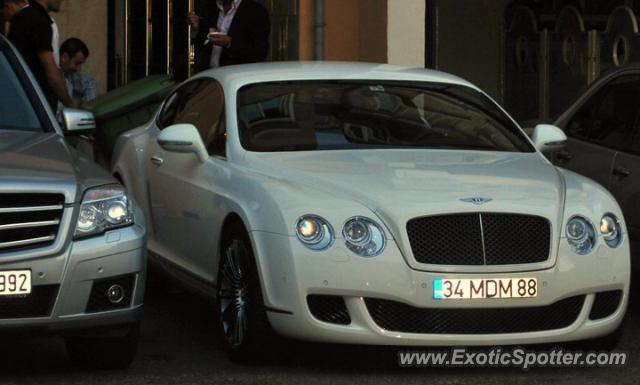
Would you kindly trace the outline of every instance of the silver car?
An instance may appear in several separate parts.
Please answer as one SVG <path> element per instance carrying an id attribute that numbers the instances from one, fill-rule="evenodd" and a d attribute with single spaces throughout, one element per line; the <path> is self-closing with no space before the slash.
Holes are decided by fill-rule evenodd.
<path id="1" fill-rule="evenodd" d="M 69 356 L 79 363 L 106 368 L 124 367 L 130 364 L 136 354 L 145 280 L 145 230 L 143 217 L 122 186 L 105 171 L 71 147 L 63 135 L 73 138 L 95 126 L 92 114 L 78 110 L 64 110 L 65 129 L 61 129 L 21 58 L 5 39 L 0 35 L 0 332 L 52 333 L 64 335 Z"/>
<path id="2" fill-rule="evenodd" d="M 623 209 L 631 241 L 632 263 L 635 270 L 640 270 L 640 204 L 640 62 L 613 71 L 602 77 L 592 86 L 563 114 L 556 120 L 555 125 L 563 129 L 568 137 L 567 147 L 549 154 L 554 163 L 559 166 L 589 177 L 609 189 Z"/>

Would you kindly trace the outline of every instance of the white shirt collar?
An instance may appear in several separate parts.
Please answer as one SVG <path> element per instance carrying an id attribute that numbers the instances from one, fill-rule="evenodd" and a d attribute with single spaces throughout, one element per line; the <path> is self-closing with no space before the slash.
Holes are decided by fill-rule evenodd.
<path id="1" fill-rule="evenodd" d="M 217 0 L 217 5 L 219 10 L 222 11 L 224 10 L 223 1 L 221 0 Z M 233 0 L 232 9 L 233 9 L 238 7 L 242 0 Z"/>

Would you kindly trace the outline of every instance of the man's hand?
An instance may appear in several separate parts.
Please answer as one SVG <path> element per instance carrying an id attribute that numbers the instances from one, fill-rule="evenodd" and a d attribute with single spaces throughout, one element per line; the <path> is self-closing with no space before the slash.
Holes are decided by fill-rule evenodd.
<path id="1" fill-rule="evenodd" d="M 225 48 L 229 48 L 231 45 L 232 38 L 230 36 L 226 35 L 211 35 L 210 37 L 210 41 L 214 44 Z"/>
<path id="2" fill-rule="evenodd" d="M 188 23 L 194 30 L 198 30 L 199 28 L 200 17 L 193 11 L 189 13 L 188 18 Z"/>

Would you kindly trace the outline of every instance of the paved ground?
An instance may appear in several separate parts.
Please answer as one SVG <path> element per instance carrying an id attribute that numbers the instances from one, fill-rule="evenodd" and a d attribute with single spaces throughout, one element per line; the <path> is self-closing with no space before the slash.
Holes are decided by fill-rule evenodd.
<path id="1" fill-rule="evenodd" d="M 80 371 L 73 368 L 66 357 L 62 341 L 54 337 L 15 341 L 0 341 L 0 384 L 35 384 L 40 385 L 69 384 L 148 384 L 152 385 L 171 384 L 295 384 L 400 384 L 404 385 L 436 383 L 451 384 L 520 384 L 638 384 L 640 380 L 640 316 L 637 311 L 629 314 L 625 336 L 620 348 L 630 354 L 630 364 L 623 368 L 563 369 L 537 369 L 526 371 L 515 369 L 404 369 L 397 367 L 395 353 L 386 349 L 296 344 L 291 359 L 281 363 L 249 367 L 240 366 L 230 362 L 218 346 L 214 334 L 212 315 L 207 302 L 182 291 L 151 288 L 148 293 L 140 352 L 136 361 L 128 371 Z"/>

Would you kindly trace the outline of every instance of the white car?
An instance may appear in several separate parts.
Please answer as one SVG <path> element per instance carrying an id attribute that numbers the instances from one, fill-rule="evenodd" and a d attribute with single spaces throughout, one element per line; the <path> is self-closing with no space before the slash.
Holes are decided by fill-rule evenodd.
<path id="1" fill-rule="evenodd" d="M 567 137 L 554 126 L 538 125 L 531 141 L 496 103 L 474 86 L 454 76 L 427 70 L 354 63 L 276 63 L 230 67 L 205 72 L 181 84 L 166 100 L 154 121 L 119 138 L 114 155 L 113 171 L 143 207 L 150 223 L 148 249 L 163 266 L 190 286 L 215 297 L 225 345 L 233 358 L 243 359 L 268 354 L 275 345 L 264 345 L 274 334 L 303 340 L 355 344 L 429 346 L 538 344 L 593 339 L 603 346 L 615 343 L 627 307 L 630 275 L 629 247 L 621 208 L 606 190 L 589 179 L 554 167 L 539 151 L 562 144 Z"/>

